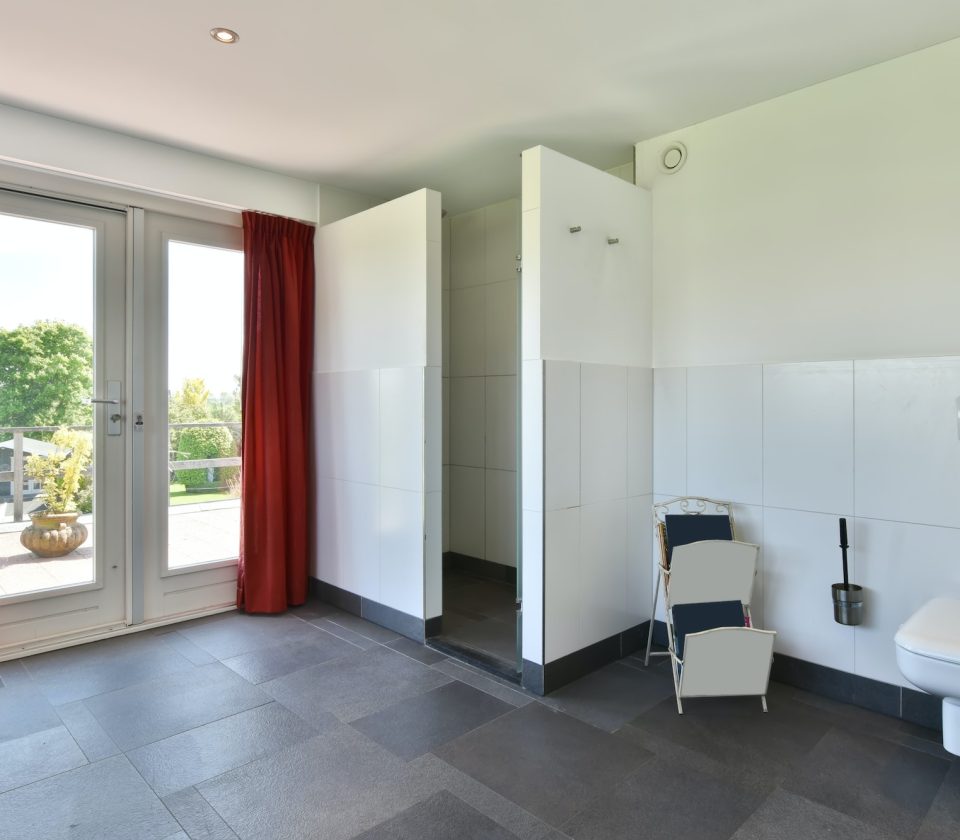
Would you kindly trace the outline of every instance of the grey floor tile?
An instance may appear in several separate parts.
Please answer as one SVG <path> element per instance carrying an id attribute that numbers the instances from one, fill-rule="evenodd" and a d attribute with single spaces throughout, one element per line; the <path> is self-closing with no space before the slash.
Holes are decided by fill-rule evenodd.
<path id="1" fill-rule="evenodd" d="M 932 805 L 922 823 L 915 840 L 956 840 L 960 835 L 960 759 L 955 759 Z"/>
<path id="2" fill-rule="evenodd" d="M 352 631 L 373 641 L 384 644 L 400 637 L 398 633 L 388 628 L 383 627 L 360 617 L 340 611 L 337 615 L 331 616 L 327 619 L 332 623 Z"/>
<path id="3" fill-rule="evenodd" d="M 238 840 L 236 835 L 195 788 L 190 787 L 164 798 L 163 802 L 192 840 Z"/>
<path id="4" fill-rule="evenodd" d="M 814 708 L 781 697 L 771 701 L 768 714 L 763 712 L 759 700 L 751 697 L 689 699 L 684 701 L 684 715 L 678 715 L 674 699 L 670 697 L 640 715 L 629 724 L 706 756 L 729 767 L 732 773 L 751 768 L 769 777 L 773 784 L 783 779 L 788 772 L 810 753 L 831 728 L 831 720 Z"/>
<path id="5" fill-rule="evenodd" d="M 235 657 L 223 660 L 224 664 L 249 681 L 256 684 L 285 675 L 304 668 L 357 652 L 358 647 L 319 629 L 315 634 L 307 640 L 287 642 L 267 648 L 263 648 Z"/>
<path id="6" fill-rule="evenodd" d="M 448 840 L 452 838 L 470 838 L 474 840 L 516 840 L 516 836 L 447 791 L 440 791 L 427 799 L 412 806 L 374 828 L 357 835 L 356 840 Z"/>
<path id="7" fill-rule="evenodd" d="M 542 701 L 586 722 L 610 732 L 614 731 L 664 700 L 674 696 L 673 680 L 667 675 L 644 672 L 621 663 L 615 662 L 553 692 Z"/>
<path id="8" fill-rule="evenodd" d="M 467 665 L 449 659 L 433 664 L 433 668 L 453 678 L 472 686 L 516 707 L 520 707 L 534 701 L 534 696 L 505 681 Z"/>
<path id="9" fill-rule="evenodd" d="M 156 634 L 157 638 L 169 645 L 194 665 L 201 666 L 217 661 L 214 656 L 191 641 L 179 631 L 178 625 L 171 625 L 167 632 Z"/>
<path id="10" fill-rule="evenodd" d="M 501 717 L 435 750 L 441 758 L 555 826 L 559 826 L 597 795 L 653 757 L 650 753 L 562 713 L 551 710 L 539 703 L 533 703 Z"/>
<path id="11" fill-rule="evenodd" d="M 250 615 L 242 613 L 227 613 L 212 620 L 187 626 L 178 631 L 192 642 L 219 659 L 226 659 L 283 643 L 310 639 L 316 636 L 316 628 L 308 622 L 287 613 L 276 615 Z"/>
<path id="12" fill-rule="evenodd" d="M 0 687 L 10 687 L 31 682 L 31 678 L 23 664 L 23 659 L 17 659 L 0 662 Z"/>
<path id="13" fill-rule="evenodd" d="M 116 754 L 120 752 L 119 748 L 106 732 L 86 706 L 83 701 L 76 701 L 57 707 L 56 710 L 61 720 L 90 762 L 98 761 Z"/>
<path id="14" fill-rule="evenodd" d="M 425 693 L 401 701 L 381 711 L 352 722 L 355 728 L 407 761 L 431 750 L 513 709 L 510 705 L 463 683 L 454 681 Z"/>
<path id="15" fill-rule="evenodd" d="M 330 617 L 323 617 L 318 619 L 311 619 L 310 623 L 322 630 L 354 645 L 359 649 L 366 650 L 376 647 L 380 642 L 374 640 L 368 636 L 360 634 L 340 623 L 330 620 Z"/>
<path id="16" fill-rule="evenodd" d="M 304 620 L 309 621 L 316 619 L 323 618 L 340 613 L 341 610 L 329 603 L 315 599 L 311 599 L 301 606 L 291 608 L 287 611 L 293 615 Z"/>
<path id="17" fill-rule="evenodd" d="M 783 788 L 902 837 L 913 837 L 933 802 L 950 767 L 946 761 L 873 736 L 832 729 L 786 779 Z"/>
<path id="18" fill-rule="evenodd" d="M 431 752 L 411 761 L 407 766 L 426 778 L 430 787 L 447 790 L 522 840 L 555 840 L 562 836 L 557 830 L 522 807 L 444 761 Z"/>
<path id="19" fill-rule="evenodd" d="M 657 758 L 602 793 L 560 828 L 563 832 L 578 840 L 604 840 L 608 838 L 633 836 L 651 840 L 726 840 L 750 816 L 763 800 L 763 796 L 685 766 L 678 766 Z"/>
<path id="20" fill-rule="evenodd" d="M 428 778 L 411 770 L 397 757 L 346 725 L 336 724 L 315 737 L 197 786 L 203 796 L 242 840 L 301 840 L 306 837 L 327 840 L 347 840 L 437 791 Z"/>
<path id="21" fill-rule="evenodd" d="M 0 795 L 0 827 L 11 827 L 17 840 L 159 840 L 182 829 L 124 756 L 115 756 L 94 764 L 87 765 Z"/>
<path id="22" fill-rule="evenodd" d="M 354 655 L 297 671 L 286 676 L 261 684 L 263 690 L 308 721 L 324 723 L 325 713 L 332 713 L 344 721 L 351 721 L 373 713 L 408 697 L 418 695 L 449 682 L 450 678 L 435 670 L 380 645 L 365 651 L 359 651 Z"/>
<path id="23" fill-rule="evenodd" d="M 53 728 L 0 743 L 0 793 L 79 767 L 87 763 L 86 758 L 64 726 Z"/>
<path id="24" fill-rule="evenodd" d="M 170 835 L 166 838 L 163 840 L 192 840 L 184 831 L 180 831 Z"/>
<path id="25" fill-rule="evenodd" d="M 512 663 L 516 661 L 516 621 L 515 614 L 508 614 L 506 618 L 488 617 L 471 618 L 459 613 L 445 610 L 443 621 L 443 638 L 482 652 L 506 662 Z"/>
<path id="26" fill-rule="evenodd" d="M 211 778 L 315 735 L 317 730 L 278 703 L 271 703 L 190 730 L 128 752 L 128 758 L 158 795 L 162 797 Z"/>
<path id="27" fill-rule="evenodd" d="M 821 840 L 826 837 L 835 840 L 896 840 L 894 836 L 875 826 L 871 826 L 844 814 L 791 793 L 778 789 L 750 816 L 730 840 L 769 840 L 773 838 L 789 838 L 793 840 Z"/>
<path id="28" fill-rule="evenodd" d="M 104 729 L 123 751 L 129 750 L 268 702 L 270 697 L 220 663 L 213 663 L 109 693 L 87 699 L 84 703 Z"/>
<path id="29" fill-rule="evenodd" d="M 0 692 L 0 743 L 61 725 L 60 720 L 53 706 L 34 683 L 28 679 L 12 679 Z"/>
<path id="30" fill-rule="evenodd" d="M 34 680 L 51 703 L 60 705 L 112 691 L 163 675 L 190 670 L 194 667 L 185 657 L 159 639 L 147 634 L 132 634 L 125 636 L 30 657 L 25 663 Z"/>
<path id="31" fill-rule="evenodd" d="M 386 644 L 387 646 L 401 653 L 428 665 L 434 664 L 445 660 L 447 657 L 439 652 L 424 645 L 404 637 L 400 637 Z"/>

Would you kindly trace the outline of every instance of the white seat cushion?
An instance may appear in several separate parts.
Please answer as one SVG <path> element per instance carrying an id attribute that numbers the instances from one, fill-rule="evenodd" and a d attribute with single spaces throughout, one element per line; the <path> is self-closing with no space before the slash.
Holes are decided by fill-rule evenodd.
<path id="1" fill-rule="evenodd" d="M 946 598 L 937 598 L 930 601 L 922 607 L 901 626 L 895 638 L 895 643 L 903 649 L 917 655 L 949 662 L 960 663 L 960 599 Z"/>

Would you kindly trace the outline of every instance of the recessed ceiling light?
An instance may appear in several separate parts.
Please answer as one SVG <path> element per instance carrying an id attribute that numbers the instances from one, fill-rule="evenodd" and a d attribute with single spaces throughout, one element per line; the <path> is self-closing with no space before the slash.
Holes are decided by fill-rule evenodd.
<path id="1" fill-rule="evenodd" d="M 219 43 L 226 44 L 235 44 L 239 39 L 238 33 L 230 29 L 222 27 L 216 27 L 210 30 L 210 34 L 213 39 Z"/>

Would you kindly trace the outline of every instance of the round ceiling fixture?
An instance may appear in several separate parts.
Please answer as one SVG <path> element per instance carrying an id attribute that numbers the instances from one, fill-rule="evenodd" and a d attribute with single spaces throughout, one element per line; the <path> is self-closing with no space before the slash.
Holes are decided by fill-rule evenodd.
<path id="1" fill-rule="evenodd" d="M 666 146 L 661 152 L 659 160 L 661 171 L 668 173 L 672 173 L 677 171 L 685 164 L 687 157 L 687 150 L 684 144 L 678 141 L 676 141 Z"/>
<path id="2" fill-rule="evenodd" d="M 222 27 L 216 27 L 210 30 L 210 34 L 213 39 L 219 43 L 228 45 L 236 43 L 239 39 L 238 33 L 230 29 Z"/>

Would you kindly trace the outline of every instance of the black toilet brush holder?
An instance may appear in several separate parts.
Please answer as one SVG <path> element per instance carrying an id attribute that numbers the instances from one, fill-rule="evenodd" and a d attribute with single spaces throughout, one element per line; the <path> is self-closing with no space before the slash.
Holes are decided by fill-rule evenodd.
<path id="1" fill-rule="evenodd" d="M 840 518 L 840 547 L 842 551 L 843 577 L 843 582 L 831 585 L 834 611 L 834 620 L 839 624 L 851 626 L 861 625 L 863 618 L 863 587 L 849 582 L 847 552 L 848 548 L 846 518 Z"/>

